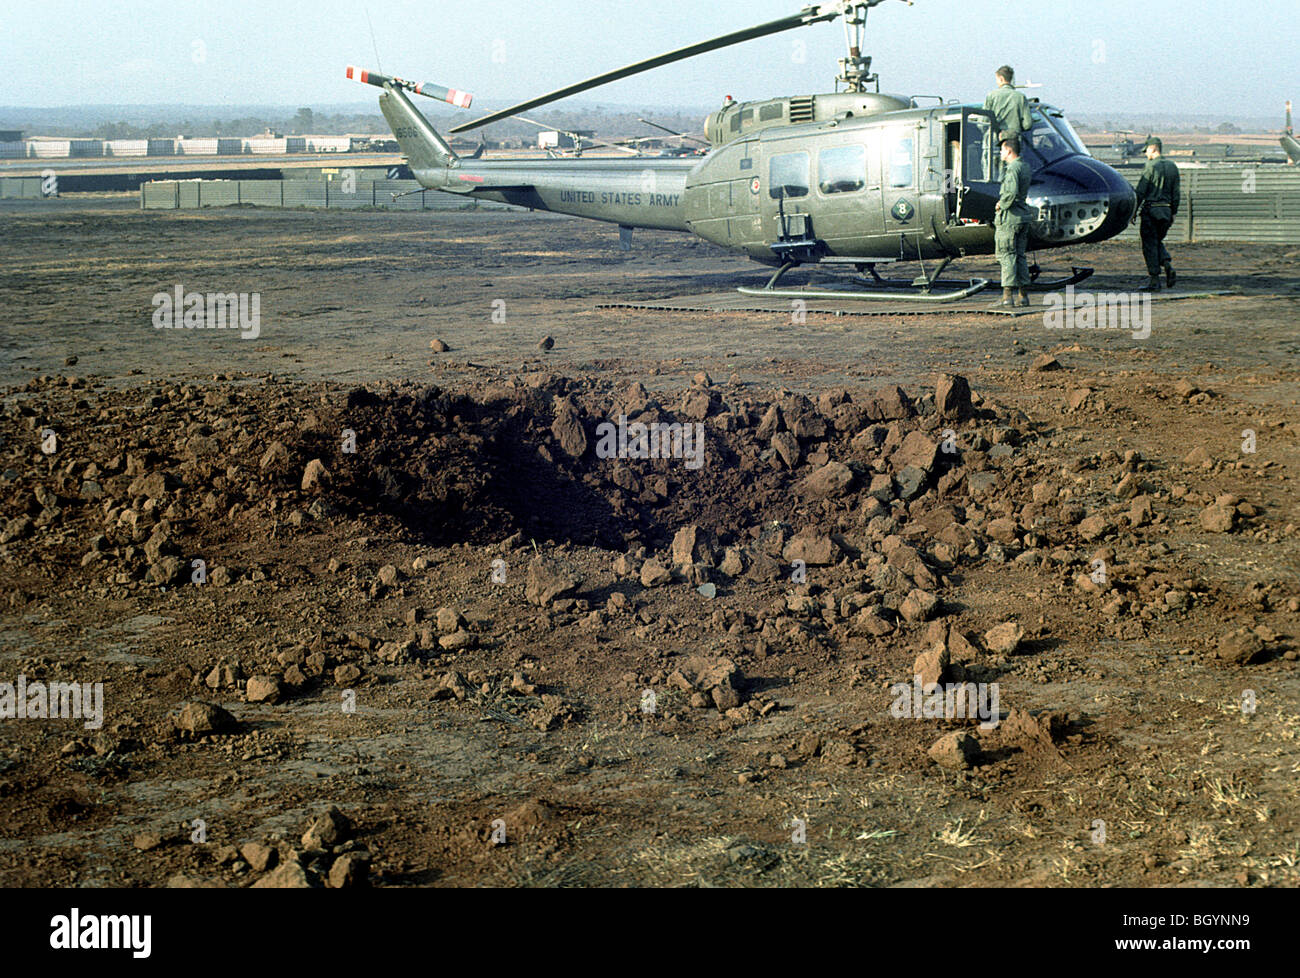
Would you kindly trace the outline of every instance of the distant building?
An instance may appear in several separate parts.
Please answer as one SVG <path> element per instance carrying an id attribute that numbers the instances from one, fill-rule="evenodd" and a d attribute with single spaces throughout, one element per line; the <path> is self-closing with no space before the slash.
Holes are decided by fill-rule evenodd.
<path id="1" fill-rule="evenodd" d="M 543 131 L 539 133 L 537 146 L 542 149 L 573 149 L 575 145 L 574 135 L 585 140 L 594 136 L 594 131 L 586 130 L 578 130 L 576 131 Z"/>
<path id="2" fill-rule="evenodd" d="M 23 130 L 0 130 L 0 143 L 7 143 L 18 142 L 23 139 Z"/>

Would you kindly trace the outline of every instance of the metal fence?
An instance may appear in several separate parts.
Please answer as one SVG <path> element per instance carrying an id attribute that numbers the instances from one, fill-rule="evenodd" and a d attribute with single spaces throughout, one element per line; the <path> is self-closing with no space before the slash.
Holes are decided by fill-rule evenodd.
<path id="1" fill-rule="evenodd" d="M 1205 168 L 1180 168 L 1182 204 L 1167 239 L 1178 242 L 1213 241 L 1235 241 L 1271 244 L 1300 244 L 1300 167 L 1242 165 Z M 1141 170 L 1128 169 L 1121 171 L 1134 186 L 1140 180 Z M 1121 239 L 1136 240 L 1139 232 L 1136 224 L 1120 235 Z"/>
<path id="2" fill-rule="evenodd" d="M 287 180 L 208 180 L 154 181 L 141 184 L 141 209 L 191 209 L 247 205 L 280 208 L 342 209 L 445 210 L 481 209 L 500 210 L 516 209 L 509 205 L 469 199 L 436 191 L 424 190 L 416 180 L 386 180 L 356 181 L 291 179 Z"/>

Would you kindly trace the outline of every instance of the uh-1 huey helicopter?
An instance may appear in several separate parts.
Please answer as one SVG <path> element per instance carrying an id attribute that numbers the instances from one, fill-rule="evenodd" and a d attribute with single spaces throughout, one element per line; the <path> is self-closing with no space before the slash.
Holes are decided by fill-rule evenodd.
<path id="1" fill-rule="evenodd" d="M 452 133 L 463 133 L 604 84 L 700 54 L 818 22 L 843 18 L 849 55 L 841 60 L 836 92 L 752 101 L 730 101 L 704 120 L 706 140 L 712 145 L 704 158 L 586 158 L 581 160 L 461 160 L 409 100 L 406 91 L 468 107 L 468 95 L 349 68 L 348 77 L 384 88 L 379 104 L 422 187 L 617 224 L 625 247 L 634 227 L 688 232 L 778 269 L 762 288 L 742 288 L 740 292 L 793 298 L 832 297 L 837 299 L 886 297 L 868 290 L 818 291 L 775 288 L 782 275 L 803 264 L 857 272 L 858 285 L 902 284 L 920 288 L 920 294 L 887 294 L 891 300 L 950 301 L 975 294 L 989 284 L 978 278 L 955 291 L 936 293 L 934 288 L 950 262 L 961 257 L 994 254 L 994 208 L 999 196 L 998 146 L 992 114 L 978 106 L 880 93 L 870 57 L 861 53 L 867 13 L 884 0 L 806 5 L 800 12 L 614 70 L 454 127 Z M 1104 241 L 1125 230 L 1136 206 L 1131 185 L 1116 171 L 1090 156 L 1061 110 L 1033 101 L 1033 131 L 1025 134 L 1023 156 L 1034 171 L 1028 202 L 1039 218 L 1031 225 L 1030 249 L 1045 249 Z M 876 272 L 876 265 L 918 261 L 922 275 L 912 281 L 886 282 Z M 1036 286 L 1040 290 L 1080 282 L 1092 269 L 1073 269 L 1073 277 Z"/>

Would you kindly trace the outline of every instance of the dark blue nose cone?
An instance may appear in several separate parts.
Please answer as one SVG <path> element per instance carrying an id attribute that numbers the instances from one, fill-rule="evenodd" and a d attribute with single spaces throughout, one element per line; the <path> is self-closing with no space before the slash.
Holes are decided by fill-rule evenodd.
<path id="1" fill-rule="evenodd" d="M 1033 173 L 1029 202 L 1039 206 L 1040 219 L 1034 230 L 1034 237 L 1045 243 L 1056 245 L 1075 242 L 1092 243 L 1106 240 L 1122 232 L 1127 226 L 1137 206 L 1133 187 L 1116 170 L 1091 157 L 1075 155 L 1057 161 Z"/>

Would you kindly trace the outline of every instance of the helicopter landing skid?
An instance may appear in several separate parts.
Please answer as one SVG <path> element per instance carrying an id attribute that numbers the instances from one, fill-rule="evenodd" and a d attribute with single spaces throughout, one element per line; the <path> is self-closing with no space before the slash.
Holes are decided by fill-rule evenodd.
<path id="1" fill-rule="evenodd" d="M 1026 291 L 1045 292 L 1053 291 L 1083 282 L 1095 273 L 1092 267 L 1071 266 L 1072 273 L 1069 277 L 1045 282 L 1039 280 L 1040 268 L 1035 265 L 1030 267 L 1031 279 L 1031 284 L 1026 287 Z"/>
<path id="2" fill-rule="evenodd" d="M 859 277 L 854 280 L 869 286 L 902 286 L 922 289 L 918 294 L 812 289 L 783 289 L 775 287 L 782 276 L 802 263 L 790 261 L 782 265 L 761 288 L 738 287 L 737 291 L 745 295 L 795 299 L 861 300 L 930 303 L 954 302 L 978 294 L 990 285 L 987 279 L 973 279 L 964 287 L 952 291 L 937 293 L 929 291 L 939 283 L 938 272 L 932 277 L 922 277 L 909 281 L 882 279 L 875 270 L 875 262 L 854 261 L 830 262 L 824 260 L 816 264 L 850 264 L 870 272 L 872 280 Z M 948 264 L 946 260 L 940 267 L 939 272 Z"/>

